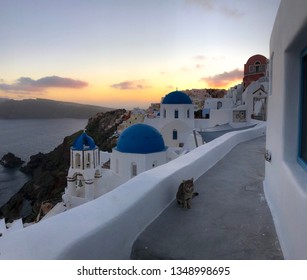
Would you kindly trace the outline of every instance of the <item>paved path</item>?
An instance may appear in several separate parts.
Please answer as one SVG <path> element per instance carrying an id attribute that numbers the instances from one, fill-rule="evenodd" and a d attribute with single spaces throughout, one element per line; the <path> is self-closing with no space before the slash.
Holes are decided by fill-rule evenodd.
<path id="1" fill-rule="evenodd" d="M 175 201 L 151 224 L 140 235 L 134 244 L 131 255 L 131 259 L 227 259 L 231 260 L 268 259 L 283 259 L 283 257 L 276 234 L 270 211 L 267 205 L 263 192 L 262 182 L 264 178 L 264 157 L 265 137 L 261 137 L 254 140 L 239 144 L 234 149 L 212 168 L 196 181 L 195 188 L 200 194 L 192 200 L 192 209 L 186 210 L 179 207 Z"/>

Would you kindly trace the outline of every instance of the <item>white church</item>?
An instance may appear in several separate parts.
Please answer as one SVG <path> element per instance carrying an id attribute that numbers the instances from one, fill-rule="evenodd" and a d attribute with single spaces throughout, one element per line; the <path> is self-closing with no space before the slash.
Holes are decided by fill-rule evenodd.
<path id="1" fill-rule="evenodd" d="M 195 126 L 194 111 L 194 106 L 191 99 L 188 95 L 181 91 L 176 90 L 166 95 L 162 100 L 160 107 L 160 117 L 152 119 L 153 118 L 145 118 L 144 123 L 156 128 L 162 135 L 166 145 L 173 148 L 178 147 L 182 148 L 185 151 L 189 151 L 204 143 L 200 134 L 196 132 Z"/>
<path id="2" fill-rule="evenodd" d="M 67 186 L 63 198 L 63 202 L 66 208 L 70 208 L 75 207 L 94 199 L 100 196 L 141 173 L 155 167 L 166 163 L 168 159 L 168 150 L 164 143 L 162 136 L 156 129 L 148 125 L 142 124 L 136 124 L 125 129 L 118 139 L 117 146 L 113 148 L 112 153 L 103 152 L 99 150 L 92 138 L 84 132 L 76 139 L 70 151 L 71 155 L 70 167 L 67 178 Z M 103 168 L 103 164 L 110 160 L 110 168 Z M 55 214 L 58 205 L 54 210 L 47 214 L 46 217 Z"/>

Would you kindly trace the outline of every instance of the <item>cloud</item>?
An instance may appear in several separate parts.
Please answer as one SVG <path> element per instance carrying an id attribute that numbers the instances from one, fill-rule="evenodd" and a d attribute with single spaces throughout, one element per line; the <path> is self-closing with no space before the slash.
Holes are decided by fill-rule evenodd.
<path id="1" fill-rule="evenodd" d="M 205 67 L 205 65 L 203 64 L 197 64 L 196 63 L 195 68 L 200 69 Z"/>
<path id="2" fill-rule="evenodd" d="M 215 56 L 209 56 L 201 55 L 197 55 L 193 57 L 194 63 L 195 63 L 194 66 L 196 69 L 200 69 L 206 67 L 206 66 L 216 62 L 217 61 L 224 60 L 227 58 L 224 56 L 217 57 Z"/>
<path id="3" fill-rule="evenodd" d="M 230 17 L 238 18 L 243 16 L 244 14 L 243 12 L 237 9 L 232 8 L 225 6 L 221 7 L 220 6 L 220 11 L 226 15 Z"/>
<path id="4" fill-rule="evenodd" d="M 77 89 L 86 87 L 89 85 L 86 82 L 69 78 L 64 78 L 56 76 L 48 76 L 35 80 L 28 77 L 22 77 L 18 79 L 15 83 L 11 84 L 3 83 L 3 80 L 0 86 L 0 90 L 7 92 L 15 93 L 19 93 L 44 92 L 48 88 L 72 88 Z"/>
<path id="5" fill-rule="evenodd" d="M 50 77 L 45 77 L 35 81 L 35 85 L 40 86 L 46 88 L 51 87 L 70 88 L 74 88 L 78 89 L 79 88 L 83 88 L 88 86 L 88 83 L 80 80 L 76 80 L 69 78 L 64 78 L 56 76 L 48 76 Z"/>
<path id="6" fill-rule="evenodd" d="M 224 2 L 220 0 L 186 0 L 187 3 L 195 4 L 200 6 L 206 11 L 210 11 L 208 12 L 215 11 L 221 13 L 229 17 L 238 18 L 244 15 L 245 14 L 241 11 L 230 6 L 226 6 L 225 4 L 225 0 Z"/>
<path id="7" fill-rule="evenodd" d="M 211 10 L 215 9 L 214 8 L 214 0 L 186 0 L 188 3 L 197 4 L 201 6 L 206 9 Z"/>
<path id="8" fill-rule="evenodd" d="M 115 84 L 110 85 L 110 87 L 117 89 L 124 90 L 140 90 L 148 88 L 150 88 L 151 87 L 147 84 L 145 80 L 132 80 L 130 81 L 125 81 Z"/>
<path id="9" fill-rule="evenodd" d="M 238 69 L 234 69 L 234 70 L 228 72 L 224 72 L 213 76 L 205 77 L 202 78 L 201 81 L 206 82 L 209 87 L 225 87 L 234 82 L 240 80 L 242 80 L 243 76 L 243 71 Z"/>
<path id="10" fill-rule="evenodd" d="M 206 56 L 202 55 L 198 55 L 193 58 L 196 60 L 205 60 L 208 58 Z"/>

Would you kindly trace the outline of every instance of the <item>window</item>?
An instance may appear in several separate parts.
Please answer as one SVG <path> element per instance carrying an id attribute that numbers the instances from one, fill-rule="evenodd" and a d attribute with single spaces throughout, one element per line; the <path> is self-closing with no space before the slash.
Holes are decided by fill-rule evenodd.
<path id="1" fill-rule="evenodd" d="M 254 97 L 253 100 L 253 113 L 251 117 L 252 118 L 258 120 L 266 121 L 266 98 L 264 97 Z M 261 95 L 261 92 L 258 94 Z"/>
<path id="2" fill-rule="evenodd" d="M 244 110 L 234 110 L 233 113 L 233 122 L 246 122 L 246 111 Z"/>
<path id="3" fill-rule="evenodd" d="M 204 108 L 203 111 L 203 115 L 205 119 L 210 119 L 210 109 L 206 108 Z"/>
<path id="4" fill-rule="evenodd" d="M 217 103 L 217 109 L 220 109 L 222 107 L 222 103 L 223 102 L 219 101 Z"/>
<path id="5" fill-rule="evenodd" d="M 301 103 L 300 114 L 300 123 L 299 150 L 299 161 L 303 167 L 307 170 L 307 49 L 306 49 L 302 57 L 302 69 L 301 74 L 302 72 L 301 83 L 301 100 L 300 105 Z"/>
<path id="6" fill-rule="evenodd" d="M 190 109 L 188 109 L 187 112 L 187 118 L 190 118 Z"/>
<path id="7" fill-rule="evenodd" d="M 173 130 L 173 140 L 177 140 L 178 138 L 178 134 L 177 130 Z"/>
<path id="8" fill-rule="evenodd" d="M 131 166 L 131 177 L 133 177 L 137 175 L 137 164 L 136 163 L 132 163 Z"/>
<path id="9" fill-rule="evenodd" d="M 87 155 L 86 167 L 89 168 L 90 168 L 91 157 L 89 153 Z"/>
<path id="10" fill-rule="evenodd" d="M 179 114 L 178 109 L 175 109 L 174 114 L 174 118 L 177 119 L 178 119 Z"/>
<path id="11" fill-rule="evenodd" d="M 166 118 L 166 109 L 164 109 L 163 112 L 163 117 Z"/>
<path id="12" fill-rule="evenodd" d="M 256 73 L 260 72 L 260 63 L 261 62 L 257 61 L 255 63 L 255 71 Z"/>
<path id="13" fill-rule="evenodd" d="M 80 168 L 81 166 L 81 157 L 79 153 L 78 152 L 75 156 L 75 164 L 76 168 Z"/>

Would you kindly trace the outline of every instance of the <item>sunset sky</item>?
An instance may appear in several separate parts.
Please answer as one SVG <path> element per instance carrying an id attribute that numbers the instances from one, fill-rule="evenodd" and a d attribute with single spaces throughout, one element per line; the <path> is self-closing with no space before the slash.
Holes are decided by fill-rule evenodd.
<path id="1" fill-rule="evenodd" d="M 270 36 L 280 0 L 85 0 L 0 0 L 0 97 L 16 99 L 42 98 L 119 108 L 146 107 L 153 102 L 159 102 L 162 96 L 177 88 L 181 90 L 196 88 L 227 88 L 242 81 L 242 69 L 249 57 L 255 54 L 261 54 L 269 58 L 269 44 Z"/>

